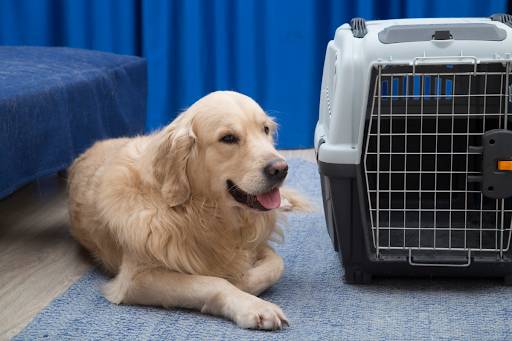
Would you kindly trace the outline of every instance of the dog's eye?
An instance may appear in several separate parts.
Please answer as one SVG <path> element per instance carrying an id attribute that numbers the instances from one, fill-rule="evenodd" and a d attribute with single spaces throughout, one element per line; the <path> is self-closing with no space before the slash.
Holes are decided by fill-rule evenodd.
<path id="1" fill-rule="evenodd" d="M 264 131 L 266 135 L 269 135 L 270 130 L 268 126 L 264 126 Z"/>
<path id="2" fill-rule="evenodd" d="M 224 135 L 220 140 L 220 142 L 228 144 L 234 144 L 238 142 L 239 140 L 237 136 L 230 134 L 226 134 L 228 135 Z"/>

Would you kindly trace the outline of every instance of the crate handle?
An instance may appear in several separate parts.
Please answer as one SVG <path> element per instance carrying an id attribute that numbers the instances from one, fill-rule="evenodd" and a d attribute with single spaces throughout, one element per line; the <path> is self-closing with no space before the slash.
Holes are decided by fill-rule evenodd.
<path id="1" fill-rule="evenodd" d="M 417 73 L 416 72 L 416 66 L 419 64 L 466 64 L 469 60 L 474 66 L 474 73 L 478 72 L 477 71 L 477 65 L 479 62 L 477 57 L 471 56 L 419 56 L 414 58 L 412 62 L 413 70 L 413 74 Z"/>
<path id="2" fill-rule="evenodd" d="M 440 267 L 469 267 L 471 264 L 471 250 L 468 250 L 467 257 L 467 262 L 465 263 L 434 263 L 414 262 L 412 254 L 412 250 L 413 249 L 409 248 L 409 258 L 408 258 L 410 266 L 419 266 Z"/>

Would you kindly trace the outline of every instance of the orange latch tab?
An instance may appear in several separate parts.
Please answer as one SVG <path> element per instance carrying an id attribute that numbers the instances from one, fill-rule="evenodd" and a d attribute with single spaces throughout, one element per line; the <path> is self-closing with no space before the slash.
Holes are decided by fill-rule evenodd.
<path id="1" fill-rule="evenodd" d="M 506 161 L 500 161 L 502 160 L 498 161 L 498 170 L 503 171 L 512 171 L 512 160 Z"/>

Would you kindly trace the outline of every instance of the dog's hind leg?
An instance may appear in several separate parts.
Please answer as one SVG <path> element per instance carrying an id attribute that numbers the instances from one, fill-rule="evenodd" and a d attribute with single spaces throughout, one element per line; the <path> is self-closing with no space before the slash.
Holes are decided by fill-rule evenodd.
<path id="1" fill-rule="evenodd" d="M 169 307 L 180 307 L 199 310 L 204 313 L 225 317 L 234 321 L 241 327 L 245 328 L 275 330 L 279 329 L 288 324 L 287 318 L 278 306 L 242 291 L 226 280 L 221 278 L 208 276 L 192 275 L 174 272 L 161 268 L 145 268 L 127 263 L 124 258 L 119 275 L 105 286 L 104 291 L 106 298 L 115 303 L 150 305 Z"/>
<path id="2" fill-rule="evenodd" d="M 287 187 L 282 187 L 280 190 L 282 199 L 282 203 L 280 209 L 278 210 L 287 212 L 289 211 L 302 212 L 310 212 L 314 210 L 314 208 L 310 202 L 300 194 L 296 191 Z"/>

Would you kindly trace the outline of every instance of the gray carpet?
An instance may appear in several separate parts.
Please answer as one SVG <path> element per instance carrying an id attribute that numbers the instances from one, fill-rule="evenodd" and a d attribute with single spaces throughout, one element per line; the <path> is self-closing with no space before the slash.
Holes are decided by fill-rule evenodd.
<path id="1" fill-rule="evenodd" d="M 107 279 L 96 270 L 91 271 L 47 307 L 17 336 L 14 340 L 65 340 L 69 339 L 92 340 L 175 340 L 192 339 L 215 340 L 264 340 L 275 339 L 310 340 L 512 340 L 512 289 L 496 281 L 442 280 L 405 280 L 389 279 L 379 280 L 369 286 L 346 285 L 341 281 L 343 272 L 326 231 L 323 214 L 320 210 L 313 214 L 290 214 L 289 225 L 285 230 L 285 242 L 275 248 L 285 258 L 286 269 L 282 280 L 261 296 L 281 306 L 289 318 L 291 325 L 288 329 L 276 332 L 242 330 L 229 321 L 187 310 L 165 309 L 134 306 L 118 306 L 111 304 L 102 297 L 99 289 Z M 321 208 L 321 198 L 316 165 L 307 161 L 291 160 L 288 184 L 307 194 Z"/>

